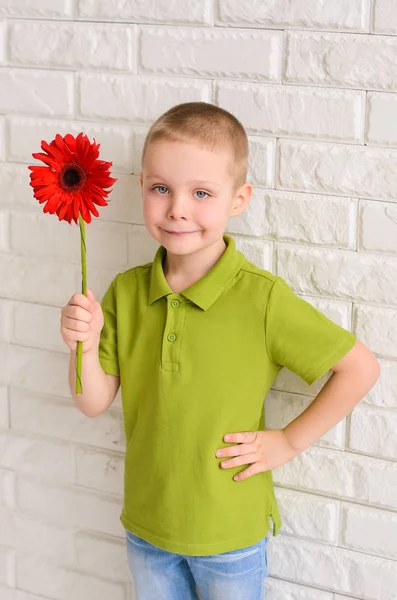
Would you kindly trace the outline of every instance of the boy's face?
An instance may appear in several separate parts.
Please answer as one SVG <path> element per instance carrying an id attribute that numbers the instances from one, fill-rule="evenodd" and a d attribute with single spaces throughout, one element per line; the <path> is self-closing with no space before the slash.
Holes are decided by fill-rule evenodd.
<path id="1" fill-rule="evenodd" d="M 251 196 L 252 186 L 246 183 L 237 190 L 233 190 L 234 182 L 228 170 L 231 158 L 228 152 L 213 152 L 193 143 L 160 140 L 149 145 L 146 154 L 141 177 L 145 226 L 150 234 L 172 254 L 190 254 L 216 243 L 223 238 L 229 216 L 237 215 L 244 210 Z M 171 232 L 184 233 L 177 236 Z"/>

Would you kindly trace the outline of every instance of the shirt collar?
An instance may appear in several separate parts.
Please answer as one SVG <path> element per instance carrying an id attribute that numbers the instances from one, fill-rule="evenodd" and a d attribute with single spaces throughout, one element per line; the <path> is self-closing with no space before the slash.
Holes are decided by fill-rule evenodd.
<path id="1" fill-rule="evenodd" d="M 244 255 L 236 249 L 236 245 L 234 239 L 230 236 L 224 233 L 223 238 L 227 246 L 224 252 L 220 258 L 204 276 L 192 285 L 180 292 L 180 294 L 191 301 L 202 309 L 207 310 L 219 297 L 227 285 L 235 276 L 238 273 L 246 259 Z M 157 250 L 151 267 L 148 300 L 148 303 L 151 304 L 163 296 L 174 293 L 169 286 L 164 274 L 162 263 L 166 255 L 166 249 L 161 245 Z"/>

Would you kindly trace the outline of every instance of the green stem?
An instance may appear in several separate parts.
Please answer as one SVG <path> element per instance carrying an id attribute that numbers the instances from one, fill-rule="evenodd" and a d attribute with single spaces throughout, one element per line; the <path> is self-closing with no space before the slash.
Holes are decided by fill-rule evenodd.
<path id="1" fill-rule="evenodd" d="M 81 256 L 82 278 L 82 294 L 87 295 L 87 279 L 86 256 L 85 223 L 80 213 L 79 216 L 80 233 L 81 243 Z M 82 394 L 82 347 L 83 346 L 82 342 L 78 341 L 77 343 L 76 364 L 76 394 Z"/>

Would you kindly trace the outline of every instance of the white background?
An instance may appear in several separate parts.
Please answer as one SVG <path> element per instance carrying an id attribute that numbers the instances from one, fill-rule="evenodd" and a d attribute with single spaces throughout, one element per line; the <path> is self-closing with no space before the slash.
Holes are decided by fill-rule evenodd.
<path id="1" fill-rule="evenodd" d="M 278 536 L 270 541 L 267 600 L 393 600 L 397 596 L 397 5 L 393 0 L 268 0 L 245 2 L 238 0 L 0 0 L 0 594 L 1 600 L 133 600 L 131 580 L 127 567 L 120 516 L 122 493 L 124 439 L 119 397 L 107 412 L 94 420 L 83 416 L 70 401 L 67 384 L 68 351 L 59 334 L 60 308 L 80 286 L 79 229 L 43 213 L 30 188 L 28 166 L 42 139 L 49 141 L 58 133 L 83 131 L 101 143 L 101 158 L 113 161 L 113 173 L 118 179 L 110 204 L 87 229 L 89 285 L 100 298 L 116 272 L 152 260 L 157 245 L 143 227 L 139 182 L 140 154 L 144 137 L 152 121 L 173 104 L 194 100 L 211 101 L 233 112 L 246 127 L 250 141 L 250 180 L 256 188 L 248 210 L 230 221 L 228 229 L 249 260 L 285 278 L 296 292 L 337 322 L 351 330 L 376 353 L 382 367 L 381 379 L 350 416 L 310 449 L 274 473 L 284 525 Z M 326 376 L 312 387 L 284 369 L 266 399 L 269 427 L 281 426 L 302 411 L 326 380 Z"/>

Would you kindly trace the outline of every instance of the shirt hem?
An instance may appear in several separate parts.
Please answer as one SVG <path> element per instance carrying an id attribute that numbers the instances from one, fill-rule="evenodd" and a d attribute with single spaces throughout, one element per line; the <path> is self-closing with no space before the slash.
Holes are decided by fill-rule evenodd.
<path id="1" fill-rule="evenodd" d="M 197 544 L 179 543 L 171 542 L 153 534 L 131 521 L 122 513 L 120 517 L 120 520 L 125 529 L 152 544 L 164 550 L 169 552 L 191 556 L 204 556 L 214 554 L 218 554 L 239 549 L 250 546 L 259 542 L 264 537 L 269 534 L 270 529 L 269 520 L 267 524 L 266 531 L 254 536 L 246 536 L 223 542 L 207 544 Z"/>

